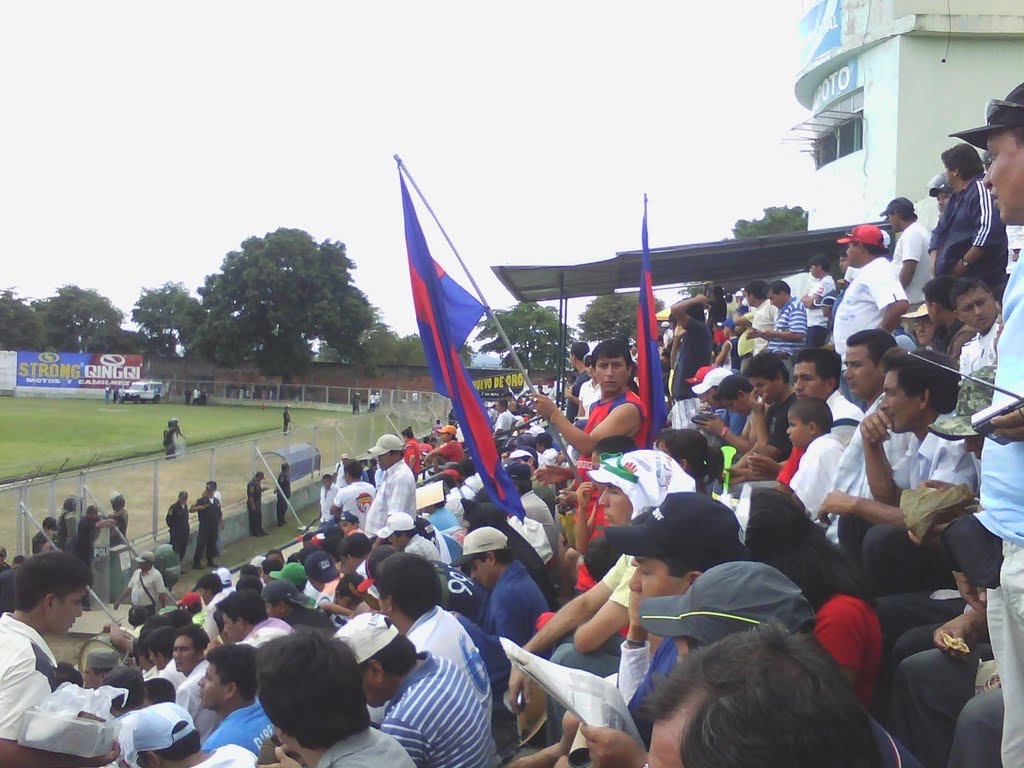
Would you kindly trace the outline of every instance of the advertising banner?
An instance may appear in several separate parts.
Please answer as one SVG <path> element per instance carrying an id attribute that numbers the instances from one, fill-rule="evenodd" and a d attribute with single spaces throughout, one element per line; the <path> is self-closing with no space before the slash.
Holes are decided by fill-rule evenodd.
<path id="1" fill-rule="evenodd" d="M 800 21 L 799 32 L 801 46 L 800 67 L 805 67 L 840 47 L 842 40 L 841 30 L 842 0 L 821 0 L 807 11 Z"/>
<path id="2" fill-rule="evenodd" d="M 510 372 L 508 373 L 500 373 L 480 378 L 475 378 L 472 382 L 483 399 L 494 399 L 508 395 L 510 391 L 517 395 L 525 388 L 525 378 L 520 372 Z"/>
<path id="3" fill-rule="evenodd" d="M 74 388 L 101 389 L 109 385 L 123 387 L 142 378 L 143 356 L 139 355 L 19 351 L 17 355 L 17 387 Z"/>
<path id="4" fill-rule="evenodd" d="M 816 114 L 863 85 L 858 59 L 853 59 L 824 78 L 814 94 L 812 110 Z"/>

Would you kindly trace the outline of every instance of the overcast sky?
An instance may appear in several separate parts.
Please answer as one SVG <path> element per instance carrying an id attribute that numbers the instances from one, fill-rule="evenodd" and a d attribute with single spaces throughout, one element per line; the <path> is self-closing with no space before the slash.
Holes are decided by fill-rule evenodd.
<path id="1" fill-rule="evenodd" d="M 22 296 L 42 298 L 66 282 L 97 289 L 129 314 L 142 288 L 179 280 L 193 291 L 244 238 L 289 226 L 345 243 L 357 267 L 355 280 L 398 332 L 415 332 L 393 153 L 401 154 L 496 308 L 512 302 L 489 268 L 495 264 L 581 263 L 638 247 L 643 193 L 649 194 L 651 247 L 727 238 L 735 219 L 756 217 L 766 205 L 806 203 L 813 169 L 809 158 L 781 140 L 807 115 L 793 97 L 799 3 L 795 1 L 674 2 L 189 3 L 6 3 L 0 11 L 0 92 L 3 107 L 0 191 L 3 288 L 15 286 Z M 420 210 L 434 257 L 465 284 L 454 260 Z"/>

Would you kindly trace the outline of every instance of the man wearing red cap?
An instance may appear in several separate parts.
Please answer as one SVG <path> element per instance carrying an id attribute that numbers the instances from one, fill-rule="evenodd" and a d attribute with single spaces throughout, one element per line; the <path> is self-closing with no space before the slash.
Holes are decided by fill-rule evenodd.
<path id="1" fill-rule="evenodd" d="M 890 263 L 885 257 L 887 252 L 882 232 L 878 227 L 870 225 L 856 226 L 846 237 L 838 239 L 838 243 L 847 245 L 847 254 L 850 266 L 859 269 L 856 275 L 850 283 L 836 312 L 833 335 L 836 351 L 845 358 L 846 344 L 848 338 L 855 333 L 873 328 L 879 328 L 891 332 L 900 324 L 901 316 L 909 307 L 906 292 L 898 279 L 894 276 Z"/>
<path id="2" fill-rule="evenodd" d="M 441 445 L 427 454 L 423 461 L 428 466 L 435 466 L 440 462 L 448 463 L 462 461 L 465 457 L 464 449 L 457 439 L 457 429 L 452 425 L 444 425 L 438 432 Z"/>

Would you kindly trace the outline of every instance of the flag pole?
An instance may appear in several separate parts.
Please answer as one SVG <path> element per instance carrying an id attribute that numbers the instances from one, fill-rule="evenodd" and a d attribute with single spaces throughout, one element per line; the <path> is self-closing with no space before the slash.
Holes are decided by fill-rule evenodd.
<path id="1" fill-rule="evenodd" d="M 537 392 L 514 347 L 511 343 L 499 320 L 486 300 L 478 284 L 466 265 L 455 245 L 416 182 L 398 154 L 394 154 L 394 158 L 398 165 L 400 171 L 404 175 L 431 216 L 456 258 L 465 273 L 485 310 L 487 317 L 494 323 L 502 342 L 509 351 L 515 368 L 523 375 L 525 384 L 529 390 Z M 565 456 L 574 474 L 577 474 L 575 464 L 569 455 L 563 437 L 554 425 L 549 422 L 553 435 L 554 441 Z"/>

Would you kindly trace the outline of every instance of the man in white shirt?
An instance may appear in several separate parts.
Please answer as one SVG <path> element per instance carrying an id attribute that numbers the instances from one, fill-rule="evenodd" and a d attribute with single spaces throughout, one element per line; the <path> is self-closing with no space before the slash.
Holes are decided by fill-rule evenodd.
<path id="1" fill-rule="evenodd" d="M 385 525 L 389 514 L 401 512 L 411 515 L 416 513 L 416 480 L 411 470 L 403 459 L 404 441 L 396 435 L 384 434 L 368 452 L 370 456 L 376 457 L 383 472 L 382 478 L 376 489 L 376 494 L 366 516 L 365 530 L 370 535 L 376 535 L 377 531 Z"/>
<path id="2" fill-rule="evenodd" d="M 924 302 L 923 286 L 932 278 L 932 265 L 928 250 L 931 232 L 919 222 L 913 203 L 905 197 L 900 197 L 891 201 L 881 215 L 886 218 L 893 231 L 898 237 L 891 264 L 893 273 L 905 290 L 909 304 L 915 306 Z"/>
<path id="3" fill-rule="evenodd" d="M 464 672 L 470 680 L 475 697 L 490 718 L 491 698 L 489 677 L 479 650 L 457 618 L 440 607 L 441 588 L 434 566 L 431 562 L 407 553 L 395 553 L 382 561 L 376 568 L 375 586 L 380 596 L 380 610 L 402 634 L 406 635 L 420 653 L 427 651 L 436 657 L 446 658 Z"/>
<path id="4" fill-rule="evenodd" d="M 840 357 L 833 350 L 821 348 L 805 348 L 797 352 L 794 358 L 794 367 L 792 379 L 794 391 L 798 398 L 818 398 L 826 401 L 832 414 L 831 434 L 844 448 L 849 445 L 863 418 L 863 411 L 844 397 L 839 389 L 839 382 L 842 375 Z"/>
<path id="5" fill-rule="evenodd" d="M 132 575 L 124 591 L 113 605 L 115 611 L 125 599 L 130 595 L 132 606 L 145 609 L 155 615 L 160 609 L 167 606 L 171 601 L 171 595 L 165 584 L 162 574 L 154 568 L 155 554 L 151 551 L 144 551 L 136 558 L 135 562 L 139 567 Z"/>
<path id="6" fill-rule="evenodd" d="M 91 759 L 78 758 L 24 747 L 17 743 L 25 713 L 48 696 L 55 687 L 56 658 L 44 639 L 44 635 L 66 635 L 82 612 L 82 603 L 93 578 L 89 567 L 68 552 L 54 551 L 33 556 L 19 567 L 15 592 L 15 610 L 0 617 L 0 765 L 21 768 L 74 768 L 80 766 L 105 766 L 117 758 L 114 753 Z"/>
<path id="7" fill-rule="evenodd" d="M 185 676 L 185 680 L 176 687 L 176 702 L 189 713 L 204 740 L 217 726 L 220 720 L 216 712 L 202 707 L 200 682 L 205 677 L 208 665 L 205 656 L 209 641 L 207 633 L 198 625 L 190 624 L 177 629 L 173 649 L 173 662 L 177 671 Z"/>
<path id="8" fill-rule="evenodd" d="M 504 398 L 500 398 L 495 405 L 497 415 L 494 422 L 494 433 L 504 432 L 512 428 L 515 423 L 515 415 L 508 410 L 508 403 Z"/>
<path id="9" fill-rule="evenodd" d="M 879 409 L 865 418 L 860 427 L 865 467 L 870 493 L 868 498 L 849 497 L 838 504 L 836 494 L 831 494 L 821 508 L 844 516 L 853 514 L 871 525 L 864 533 L 859 552 L 865 571 L 873 581 L 876 595 L 928 591 L 952 587 L 949 565 L 933 550 L 914 546 L 909 540 L 899 505 L 902 491 L 920 487 L 926 481 L 968 485 L 976 490 L 978 480 L 973 460 L 964 450 L 962 441 L 944 440 L 929 432 L 929 427 L 939 416 L 955 410 L 959 387 L 959 376 L 901 350 L 891 350 L 884 355 L 885 370 L 884 391 Z M 910 445 L 903 455 L 893 458 L 886 453 L 885 444 L 893 434 L 910 434 Z M 916 353 L 935 362 L 947 362 L 944 357 L 926 349 Z M 848 539 L 842 542 L 845 550 L 854 549 Z"/>
<path id="10" fill-rule="evenodd" d="M 321 478 L 322 482 L 319 497 L 321 513 L 320 520 L 321 524 L 328 523 L 333 519 L 331 509 L 337 494 L 338 487 L 334 481 L 334 476 L 329 473 L 324 473 Z"/>
<path id="11" fill-rule="evenodd" d="M 831 263 L 825 256 L 816 256 L 809 261 L 809 273 L 814 281 L 807 292 L 800 300 L 806 310 L 807 322 L 806 347 L 823 347 L 828 339 L 828 321 L 823 312 L 820 301 L 828 294 L 836 289 L 835 281 L 830 274 Z"/>
<path id="12" fill-rule="evenodd" d="M 954 283 L 950 293 L 950 300 L 956 310 L 958 319 L 978 332 L 962 349 L 959 361 L 959 368 L 962 374 L 970 374 L 983 367 L 996 365 L 996 341 L 1000 332 L 999 314 L 1000 306 L 988 285 L 977 278 L 960 278 Z"/>
<path id="13" fill-rule="evenodd" d="M 847 245 L 847 253 L 850 266 L 857 270 L 835 312 L 833 334 L 836 352 L 845 357 L 847 339 L 856 332 L 873 328 L 881 328 L 889 333 L 896 328 L 909 305 L 904 288 L 893 274 L 889 263 L 885 256 L 886 252 L 882 230 L 872 225 L 856 226 L 846 237 L 838 239 L 838 243 Z"/>
<path id="14" fill-rule="evenodd" d="M 750 320 L 753 328 L 756 332 L 773 331 L 779 311 L 768 298 L 768 283 L 762 280 L 753 280 L 745 287 L 744 292 L 747 303 L 752 309 Z M 762 336 L 755 336 L 753 340 L 753 354 L 757 354 L 766 349 L 768 345 L 768 340 Z"/>
<path id="15" fill-rule="evenodd" d="M 362 480 L 362 466 L 359 461 L 350 460 L 344 464 L 344 484 L 339 486 L 334 498 L 331 511 L 332 516 L 338 516 L 346 512 L 353 514 L 358 518 L 360 529 L 364 529 L 366 518 L 377 491 L 373 485 Z"/>

